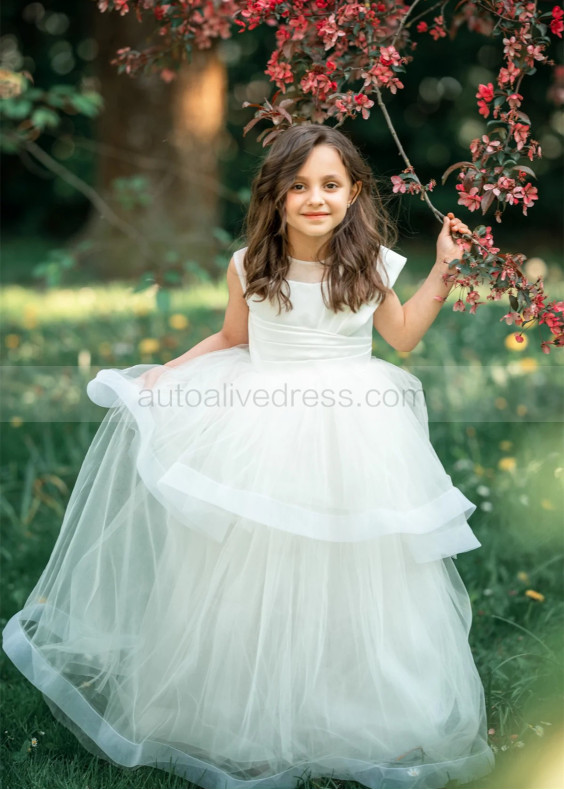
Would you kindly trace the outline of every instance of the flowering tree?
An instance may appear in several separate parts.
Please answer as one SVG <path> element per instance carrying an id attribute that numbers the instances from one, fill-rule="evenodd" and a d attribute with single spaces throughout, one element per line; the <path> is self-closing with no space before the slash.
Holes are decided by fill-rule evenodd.
<path id="1" fill-rule="evenodd" d="M 489 132 L 470 142 L 470 159 L 452 164 L 442 176 L 442 184 L 457 170 L 458 203 L 471 211 L 492 212 L 498 224 L 508 207 L 520 209 L 525 216 L 539 196 L 530 164 L 543 155 L 538 141 L 533 138 L 530 120 L 522 108 L 521 84 L 525 76 L 533 74 L 537 65 L 555 65 L 546 53 L 552 37 L 563 38 L 564 13 L 559 6 L 543 9 L 540 3 L 523 0 L 459 0 L 446 21 L 447 0 L 424 8 L 421 0 L 407 4 L 390 0 L 362 3 L 331 0 L 98 0 L 99 10 L 154 15 L 157 34 L 155 42 L 141 53 L 128 47 L 118 51 L 116 61 L 121 71 L 131 74 L 157 69 L 165 81 L 174 80 L 176 65 L 196 48 L 210 48 L 212 41 L 264 25 L 276 28 L 276 45 L 264 69 L 277 90 L 262 105 L 245 102 L 243 106 L 254 107 L 256 112 L 244 130 L 244 135 L 261 120 L 270 124 L 258 136 L 266 147 L 289 125 L 309 122 L 342 124 L 347 117 L 367 119 L 377 103 L 406 167 L 391 178 L 394 192 L 418 195 L 441 222 L 443 217 L 428 197 L 437 181 L 422 184 L 400 141 L 384 101 L 385 91 L 396 93 L 404 87 L 401 77 L 415 58 L 414 53 L 420 43 L 454 35 L 461 26 L 502 40 L 504 59 L 495 83 L 477 85 L 477 112 L 487 120 Z M 461 291 L 452 309 L 475 313 L 480 302 L 477 286 L 486 282 L 490 288 L 486 300 L 499 300 L 506 292 L 512 309 L 501 319 L 520 328 L 536 324 L 548 326 L 549 334 L 540 344 L 546 354 L 552 346 L 564 346 L 564 302 L 548 301 L 541 277 L 531 284 L 520 269 L 526 258 L 522 253 L 501 253 L 494 240 L 491 225 L 480 224 L 467 236 L 457 237 L 461 255 L 454 272 L 443 276 Z M 514 338 L 522 343 L 520 330 Z M 561 66 L 555 73 L 561 79 Z"/>

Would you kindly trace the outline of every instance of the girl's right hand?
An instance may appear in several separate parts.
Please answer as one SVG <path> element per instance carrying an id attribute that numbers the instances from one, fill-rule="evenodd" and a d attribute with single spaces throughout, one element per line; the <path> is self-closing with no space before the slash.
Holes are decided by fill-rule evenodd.
<path id="1" fill-rule="evenodd" d="M 160 377 L 165 371 L 166 365 L 156 365 L 147 371 L 144 372 L 140 378 L 140 385 L 142 389 L 152 389 L 155 384 Z"/>

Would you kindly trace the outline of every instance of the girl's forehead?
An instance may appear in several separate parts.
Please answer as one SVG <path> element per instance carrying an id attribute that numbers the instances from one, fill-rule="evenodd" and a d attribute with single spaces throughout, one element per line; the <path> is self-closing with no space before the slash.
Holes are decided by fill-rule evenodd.
<path id="1" fill-rule="evenodd" d="M 336 176 L 346 177 L 346 169 L 339 153 L 336 149 L 331 146 L 325 145 L 320 145 L 313 148 L 304 164 L 300 168 L 295 175 L 307 177 L 308 175 Z"/>

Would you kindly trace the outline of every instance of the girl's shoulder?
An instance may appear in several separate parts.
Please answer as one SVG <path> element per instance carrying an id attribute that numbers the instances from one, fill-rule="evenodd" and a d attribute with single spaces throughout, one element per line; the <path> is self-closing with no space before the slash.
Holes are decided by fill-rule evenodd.
<path id="1" fill-rule="evenodd" d="M 388 288 L 392 288 L 407 260 L 406 257 L 380 244 L 379 264 L 380 262 L 380 273 L 384 281 L 384 283 Z M 382 272 L 387 276 L 382 276 Z"/>
<path id="2" fill-rule="evenodd" d="M 232 256 L 234 261 L 235 267 L 244 291 L 246 288 L 246 281 L 244 265 L 244 259 L 245 253 L 248 248 L 247 246 L 235 251 Z"/>
<path id="3" fill-rule="evenodd" d="M 392 288 L 408 258 L 381 244 L 379 257 L 380 267 L 380 272 L 383 277 L 385 284 L 388 288 Z M 243 287 L 246 288 L 246 283 L 244 263 L 245 253 L 248 247 L 246 246 L 235 251 L 233 255 L 235 266 Z"/>

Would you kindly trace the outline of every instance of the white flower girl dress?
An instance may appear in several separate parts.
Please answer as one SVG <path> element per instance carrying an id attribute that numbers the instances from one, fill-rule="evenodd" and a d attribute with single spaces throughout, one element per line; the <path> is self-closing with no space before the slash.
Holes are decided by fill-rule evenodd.
<path id="1" fill-rule="evenodd" d="M 371 355 L 374 304 L 334 313 L 323 302 L 320 264 L 292 259 L 288 279 L 292 311 L 249 297 L 249 344 L 207 353 L 163 372 L 152 391 L 143 390 L 140 377 L 151 365 L 101 370 L 86 388 L 91 401 L 109 408 L 84 459 L 52 556 L 24 608 L 9 621 L 4 632 L 4 649 L 13 662 L 44 695 L 53 713 L 92 751 L 124 766 L 153 765 L 168 769 L 205 788 L 292 788 L 312 776 L 354 780 L 370 788 L 441 787 L 449 781 L 468 782 L 493 770 L 493 753 L 487 744 L 484 693 L 468 642 L 472 613 L 468 595 L 452 557 L 480 546 L 466 520 L 476 508 L 451 481 L 431 444 L 421 382 L 409 372 Z M 406 259 L 382 247 L 379 264 L 391 287 Z M 244 248 L 234 254 L 237 270 L 244 287 Z"/>

